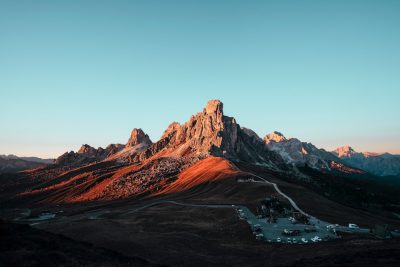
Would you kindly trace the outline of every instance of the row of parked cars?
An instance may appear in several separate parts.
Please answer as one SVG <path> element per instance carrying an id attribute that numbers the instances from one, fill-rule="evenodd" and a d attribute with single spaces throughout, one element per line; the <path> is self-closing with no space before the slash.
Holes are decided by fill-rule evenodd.
<path id="1" fill-rule="evenodd" d="M 310 241 L 305 238 L 302 238 L 298 240 L 295 238 L 288 238 L 285 240 L 278 237 L 276 240 L 276 242 L 280 243 L 284 243 L 295 244 L 302 243 L 306 244 L 310 242 L 317 243 L 317 242 L 321 242 L 323 240 L 318 236 L 316 236 L 312 238 L 311 237 Z M 272 240 L 267 240 L 268 242 L 272 242 Z"/>

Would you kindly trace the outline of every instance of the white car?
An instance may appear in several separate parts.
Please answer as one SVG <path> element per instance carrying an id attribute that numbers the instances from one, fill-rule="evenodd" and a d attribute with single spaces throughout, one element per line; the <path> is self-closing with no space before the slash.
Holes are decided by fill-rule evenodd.
<path id="1" fill-rule="evenodd" d="M 359 226 L 355 224 L 349 223 L 348 226 L 350 229 L 358 229 L 359 227 Z"/>
<path id="2" fill-rule="evenodd" d="M 277 242 L 280 243 L 281 242 L 281 238 L 277 238 Z"/>
<path id="3" fill-rule="evenodd" d="M 317 236 L 316 236 L 312 239 L 316 240 L 313 242 L 319 242 L 323 240 L 319 237 Z"/>
<path id="4" fill-rule="evenodd" d="M 294 244 L 297 244 L 297 242 L 296 238 L 293 238 L 292 241 Z"/>
<path id="5" fill-rule="evenodd" d="M 304 243 L 308 243 L 308 240 L 304 239 L 306 238 L 301 238 L 301 241 Z"/>
<path id="6" fill-rule="evenodd" d="M 290 243 L 291 245 L 292 241 L 291 238 L 287 238 L 287 243 Z"/>

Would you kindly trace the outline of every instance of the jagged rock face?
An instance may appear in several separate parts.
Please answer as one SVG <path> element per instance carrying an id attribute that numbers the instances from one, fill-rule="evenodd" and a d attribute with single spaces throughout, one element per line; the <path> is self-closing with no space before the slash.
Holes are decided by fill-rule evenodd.
<path id="1" fill-rule="evenodd" d="M 141 129 L 134 128 L 131 133 L 131 135 L 126 145 L 118 144 L 112 144 L 108 145 L 105 149 L 100 147 L 96 149 L 86 144 L 82 145 L 80 149 L 76 153 L 72 151 L 65 153 L 56 159 L 55 163 L 60 165 L 67 166 L 71 166 L 75 167 L 86 164 L 107 160 L 111 161 L 116 160 L 123 162 L 129 162 L 131 158 L 136 156 L 147 149 L 152 143 L 148 135 Z"/>
<path id="2" fill-rule="evenodd" d="M 134 128 L 131 133 L 131 135 L 127 143 L 124 147 L 108 157 L 107 160 L 117 160 L 123 162 L 129 162 L 138 155 L 144 151 L 151 145 L 152 145 L 152 142 L 147 134 L 146 135 L 142 129 L 140 129 Z"/>
<path id="3" fill-rule="evenodd" d="M 154 144 L 142 154 L 135 158 L 137 162 L 153 156 L 158 155 L 174 157 L 180 157 L 189 155 L 206 157 L 212 155 L 226 158 L 235 161 L 245 161 L 264 164 L 275 165 L 271 162 L 278 162 L 279 164 L 283 162 L 278 155 L 269 151 L 261 139 L 254 138 L 254 135 L 250 134 L 246 131 L 242 130 L 233 117 L 224 116 L 223 110 L 223 103 L 218 100 L 211 100 L 207 104 L 203 111 L 191 117 L 188 122 L 182 125 L 176 122 L 171 124 L 164 133 L 160 140 Z"/>
<path id="4" fill-rule="evenodd" d="M 105 150 L 107 151 L 107 157 L 108 157 L 115 154 L 120 151 L 124 148 L 124 145 L 120 144 L 111 144 L 107 146 Z"/>
<path id="5" fill-rule="evenodd" d="M 332 152 L 333 154 L 337 156 L 347 164 L 351 166 L 365 170 L 375 175 L 382 176 L 386 176 L 391 175 L 396 176 L 400 175 L 400 155 L 393 155 L 386 153 L 382 154 L 369 152 L 357 152 L 349 146 L 345 146 L 339 148 Z"/>
<path id="6" fill-rule="evenodd" d="M 85 144 L 83 145 L 82 145 L 80 149 L 79 149 L 77 153 L 79 154 L 94 155 L 97 153 L 97 150 L 94 148 L 86 144 Z"/>
<path id="7" fill-rule="evenodd" d="M 142 129 L 140 129 L 134 128 L 128 141 L 126 145 L 126 147 L 133 147 L 139 144 L 146 144 L 151 145 L 152 143 L 148 135 L 144 133 Z"/>
<path id="8" fill-rule="evenodd" d="M 240 128 L 242 129 L 242 131 L 250 137 L 255 139 L 255 141 L 262 142 L 264 141 L 252 130 L 244 127 Z"/>

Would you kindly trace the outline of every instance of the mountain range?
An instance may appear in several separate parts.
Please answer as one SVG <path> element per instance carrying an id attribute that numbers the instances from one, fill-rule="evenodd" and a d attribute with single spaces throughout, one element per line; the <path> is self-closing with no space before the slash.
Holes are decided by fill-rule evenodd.
<path id="1" fill-rule="evenodd" d="M 162 158 L 180 159 L 189 162 L 209 156 L 215 156 L 238 162 L 242 161 L 266 166 L 277 169 L 288 169 L 306 166 L 324 172 L 335 172 L 351 174 L 357 174 L 370 173 L 377 176 L 395 176 L 400 175 L 400 155 L 382 154 L 368 152 L 362 153 L 356 152 L 349 146 L 341 147 L 331 152 L 318 148 L 311 143 L 303 142 L 295 138 L 287 138 L 281 133 L 276 131 L 266 135 L 262 140 L 253 130 L 240 126 L 233 117 L 225 116 L 223 112 L 223 103 L 218 100 L 210 100 L 203 111 L 191 116 L 189 120 L 182 125 L 176 122 L 172 123 L 165 131 L 158 142 L 153 143 L 147 134 L 141 128 L 134 128 L 126 144 L 111 144 L 104 148 L 94 148 L 87 144 L 82 145 L 77 152 L 72 151 L 67 152 L 55 159 L 42 159 L 34 157 L 19 157 L 12 155 L 0 155 L 0 172 L 7 172 L 18 171 L 35 168 L 49 164 L 54 164 L 71 168 L 104 161 L 116 161 L 122 163 L 139 163 L 149 159 Z"/>
<path id="2" fill-rule="evenodd" d="M 383 177 L 375 176 L 349 162 L 355 152 L 342 149 L 336 152 L 329 152 L 294 138 L 287 138 L 277 131 L 260 138 L 253 130 L 243 127 L 232 117 L 225 115 L 223 102 L 211 99 L 201 111 L 193 115 L 184 123 L 171 122 L 158 141 L 152 141 L 142 129 L 134 127 L 125 144 L 111 144 L 104 148 L 95 148 L 85 143 L 78 151 L 65 152 L 50 164 L 39 163 L 32 169 L 19 172 L 0 174 L 0 218 L 19 223 L 29 223 L 34 229 L 27 228 L 15 246 L 21 249 L 16 252 L 7 252 L 6 256 L 23 254 L 32 247 L 27 240 L 46 240 L 29 252 L 32 256 L 43 247 L 51 247 L 55 258 L 77 251 L 87 251 L 87 256 L 108 253 L 102 259 L 112 261 L 108 256 L 113 251 L 119 252 L 115 257 L 121 261 L 177 266 L 263 266 L 267 260 L 277 266 L 295 266 L 304 265 L 301 259 L 307 258 L 311 266 L 313 261 L 333 264 L 352 261 L 363 262 L 380 259 L 377 264 L 397 261 L 398 247 L 395 242 L 380 241 L 358 234 L 345 233 L 343 239 L 317 244 L 290 244 L 279 239 L 283 230 L 264 231 L 265 236 L 277 232 L 273 240 L 257 240 L 256 222 L 266 227 L 307 227 L 288 224 L 290 216 L 312 217 L 314 223 L 347 225 L 350 221 L 368 230 L 378 225 L 398 229 L 400 212 L 399 186 L 382 182 Z M 272 201 L 280 204 L 270 210 L 269 218 L 279 211 L 279 219 L 275 225 L 262 214 L 263 206 Z M 19 228 L 12 223 L 0 221 L 0 230 L 11 240 Z M 67 242 L 63 238 L 53 234 L 62 234 L 75 241 Z M 325 227 L 320 227 L 318 235 L 326 235 Z M 16 256 L 8 262 L 25 262 Z M 243 212 L 248 213 L 248 221 L 241 217 Z M 84 258 L 71 258 L 71 260 L 85 262 Z M 343 247 L 348 256 L 343 260 Z M 364 159 L 373 156 L 363 154 Z M 90 242 L 91 246 L 79 242 Z M 387 253 L 381 249 L 391 249 Z"/>

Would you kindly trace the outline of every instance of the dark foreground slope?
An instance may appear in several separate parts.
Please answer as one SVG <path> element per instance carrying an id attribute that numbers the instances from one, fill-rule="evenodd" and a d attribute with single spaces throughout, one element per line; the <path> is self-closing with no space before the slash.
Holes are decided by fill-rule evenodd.
<path id="1" fill-rule="evenodd" d="M 97 247 L 85 242 L 76 241 L 58 234 L 54 234 L 25 225 L 11 223 L 6 221 L 0 220 L 0 266 L 156 266 L 143 259 L 128 257 L 113 251 Z"/>
<path id="2" fill-rule="evenodd" d="M 251 207 L 267 196 L 275 192 L 272 186 L 261 183 L 239 183 L 237 179 L 249 177 L 244 171 L 253 172 L 278 184 L 283 191 L 293 197 L 300 207 L 317 216 L 334 223 L 354 222 L 370 227 L 378 223 L 385 223 L 398 227 L 398 221 L 336 202 L 314 191 L 306 186 L 285 181 L 288 177 L 282 177 L 275 173 L 259 167 L 239 166 L 239 169 L 227 161 L 220 158 L 208 158 L 183 171 L 175 182 L 166 187 L 166 191 L 145 197 L 93 202 L 80 202 L 41 207 L 57 214 L 54 219 L 40 222 L 34 227 L 72 238 L 80 242 L 85 242 L 117 252 L 128 257 L 139 257 L 155 263 L 176 266 L 362 266 L 398 266 L 400 251 L 399 239 L 386 240 L 378 239 L 370 235 L 345 235 L 339 240 L 314 244 L 298 245 L 268 243 L 256 240 L 247 222 L 239 219 L 234 207 L 228 204 L 245 205 Z M 210 204 L 225 204 L 224 208 L 208 206 Z M 204 164 L 210 164 L 210 160 L 213 164 L 206 170 Z M 41 212 L 32 208 L 33 215 Z"/>

